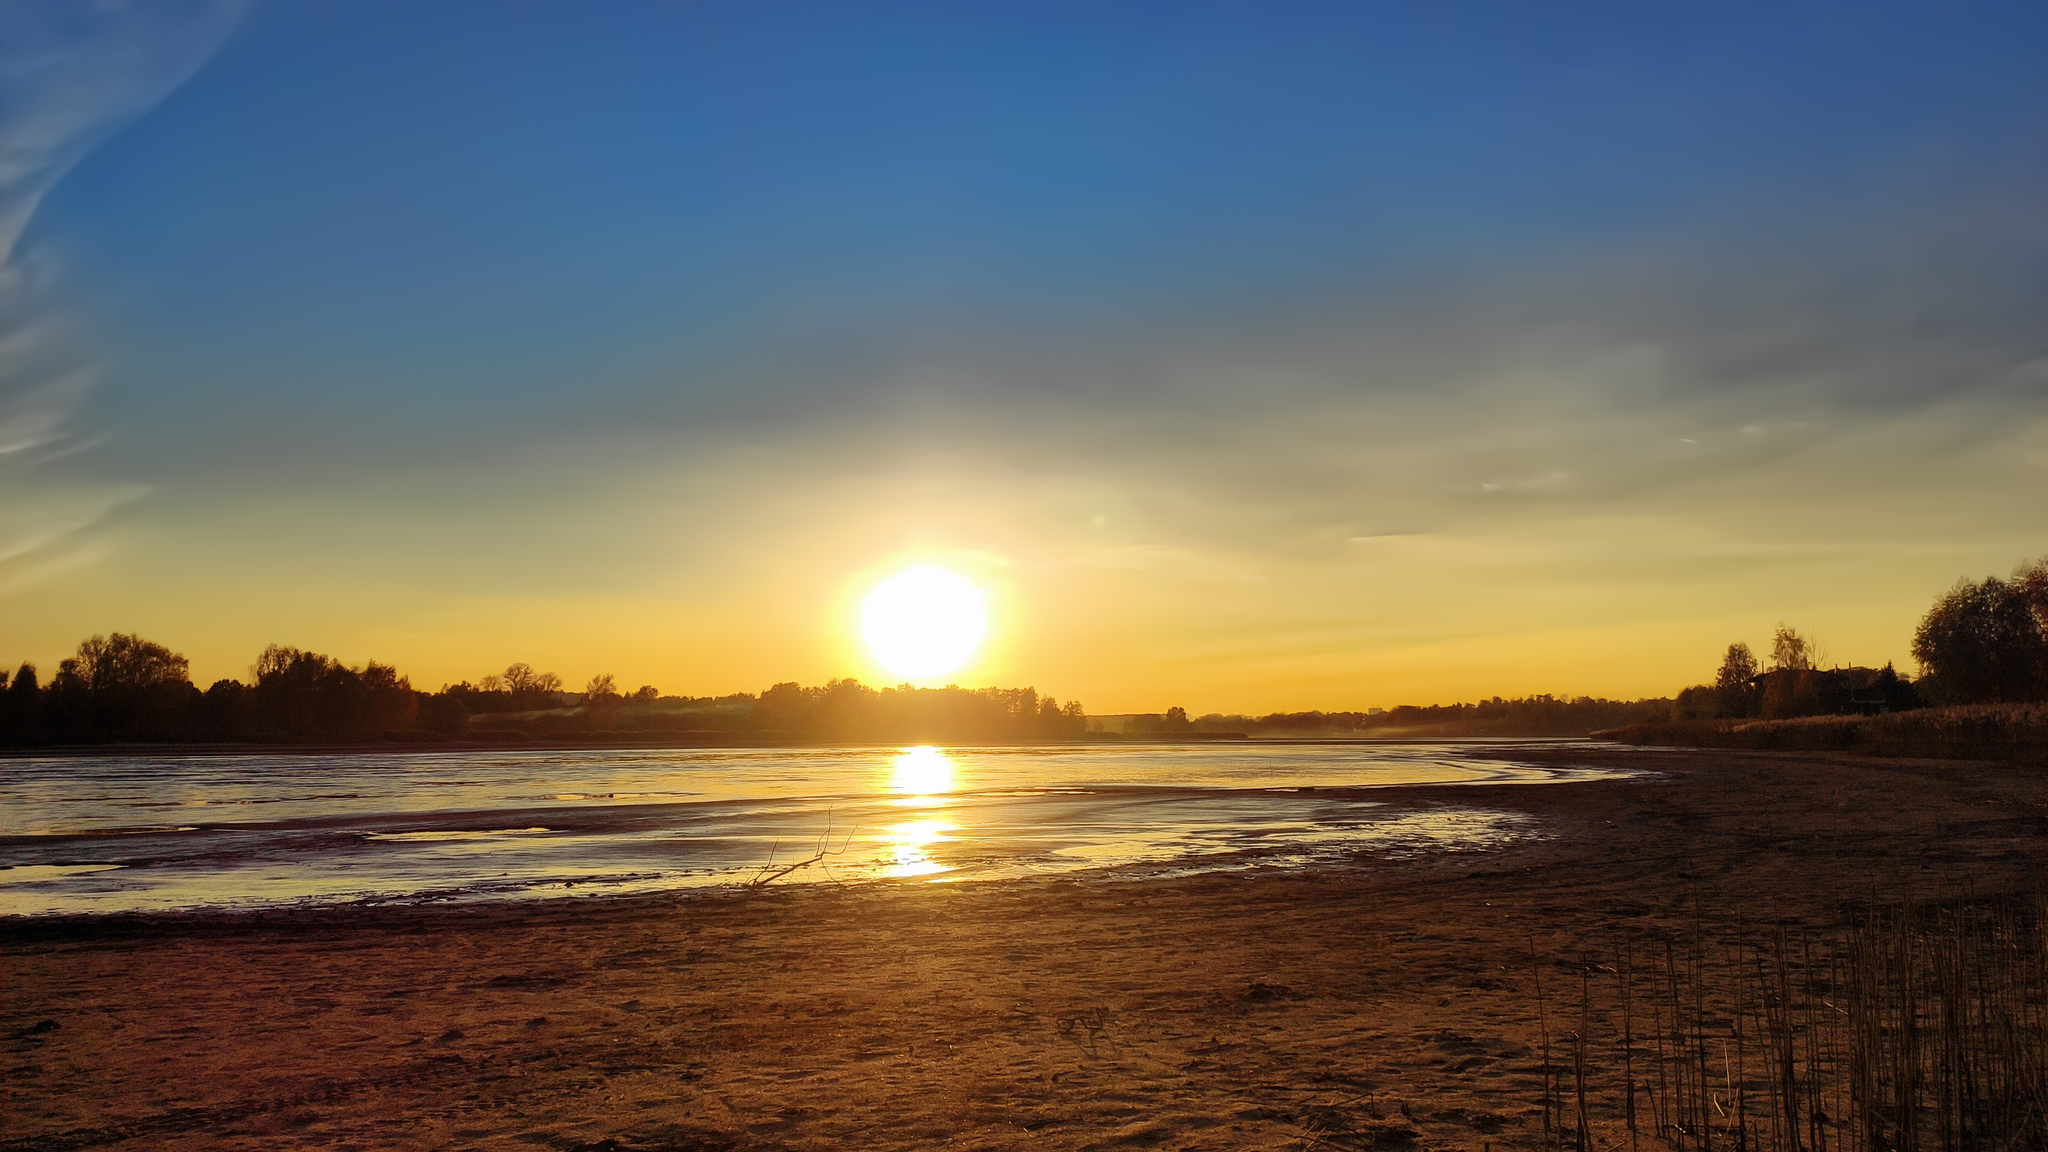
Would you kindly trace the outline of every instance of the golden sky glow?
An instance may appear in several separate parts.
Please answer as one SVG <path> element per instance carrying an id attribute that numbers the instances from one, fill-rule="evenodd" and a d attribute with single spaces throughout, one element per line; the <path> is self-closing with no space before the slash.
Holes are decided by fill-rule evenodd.
<path id="1" fill-rule="evenodd" d="M 697 697 L 839 678 L 1035 688 L 1096 712 L 1334 710 L 1532 694 L 1662 696 L 1710 676 L 1728 642 L 1764 646 L 1781 620 L 1817 638 L 1830 661 L 1906 665 L 1914 622 L 1958 578 L 2001 574 L 2048 549 L 2048 246 L 2038 7 L 1871 11 L 1848 43 L 1832 15 L 1700 7 L 1594 13 L 1240 9 L 1182 16 L 1030 6 L 776 16 L 742 5 L 697 18 L 659 6 L 555 24 L 463 8 L 424 24 L 380 8 L 201 3 L 50 8 L 0 47 L 0 153 L 21 158 L 0 175 L 0 662 L 53 666 L 88 635 L 134 631 L 190 656 L 196 681 L 243 676 L 269 643 L 394 664 L 425 690 L 527 662 L 578 688 L 593 674 Z M 955 572 L 982 607 L 912 594 L 871 637 L 868 597 L 899 572 Z"/>
<path id="2" fill-rule="evenodd" d="M 1584 495 L 1452 493 L 1425 509 L 1433 524 L 1311 517 L 1286 494 L 1246 488 L 1240 503 L 1208 499 L 1229 460 L 1195 457 L 1146 477 L 1025 479 L 993 462 L 972 466 L 942 459 L 886 477 L 836 474 L 849 508 L 805 509 L 799 495 L 814 478 L 787 477 L 787 497 L 741 462 L 711 459 L 699 467 L 761 494 L 709 520 L 687 512 L 688 477 L 607 517 L 608 544 L 565 529 L 543 502 L 522 540 L 507 522 L 478 527 L 460 556 L 308 498 L 321 529 L 248 501 L 159 530 L 131 524 L 106 538 L 128 562 L 95 564 L 13 594 L 6 657 L 51 662 L 92 631 L 138 630 L 192 655 L 196 679 L 240 675 L 270 641 L 396 663 L 427 688 L 527 660 L 575 685 L 600 670 L 673 693 L 712 694 L 845 676 L 892 684 L 859 633 L 860 604 L 883 577 L 919 564 L 938 564 L 969 578 L 987 598 L 989 633 L 961 684 L 1032 685 L 1097 711 L 1346 708 L 1530 693 L 1663 694 L 1706 677 L 1728 641 L 1764 645 L 1780 619 L 1811 633 L 1841 662 L 1903 664 L 1916 618 L 1960 574 L 2001 573 L 2038 547 L 2025 529 L 2041 514 L 2020 478 L 2048 479 L 2048 426 L 2037 420 L 1965 440 L 1937 422 L 1868 420 L 1842 429 L 1797 433 L 1790 449 L 1727 477 Z M 1941 486 L 1867 468 L 1887 455 L 1940 459 Z M 638 479 L 588 503 L 626 502 Z M 1958 503 L 1952 493 L 1974 486 L 1985 498 Z M 1330 450 L 1303 431 L 1302 451 Z"/>

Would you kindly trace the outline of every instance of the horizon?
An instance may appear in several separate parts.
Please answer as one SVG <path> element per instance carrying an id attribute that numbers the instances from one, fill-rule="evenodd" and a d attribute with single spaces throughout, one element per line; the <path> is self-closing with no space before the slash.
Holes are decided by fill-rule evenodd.
<path id="1" fill-rule="evenodd" d="M 1061 700 L 1079 709 L 1086 701 L 1039 691 L 1039 685 L 963 685 L 944 676 L 888 681 L 849 676 L 814 684 L 782 679 L 760 688 L 696 694 L 668 692 L 651 683 L 634 686 L 607 672 L 593 672 L 582 689 L 548 669 L 520 662 L 503 670 L 441 683 L 436 688 L 414 683 L 405 668 L 373 660 L 358 665 L 342 659 L 340 665 L 358 673 L 370 664 L 382 664 L 401 683 L 424 695 L 445 695 L 455 692 L 499 692 L 516 667 L 528 675 L 551 679 L 556 685 L 540 694 L 591 704 L 592 688 L 602 682 L 606 691 L 648 701 L 668 700 L 689 703 L 762 699 L 775 689 L 793 686 L 811 692 L 847 682 L 874 693 L 918 691 L 1031 692 L 1043 699 Z M 1366 703 L 1263 710 L 1219 708 L 1191 709 L 1176 703 L 1148 709 L 1086 712 L 1089 721 L 1158 717 L 1178 710 L 1191 722 L 1215 719 L 1268 719 L 1290 715 L 1377 715 L 1407 710 L 1543 703 L 1572 704 L 1629 704 L 1670 703 L 1679 697 L 1683 688 L 1661 694 L 1610 698 L 1587 693 L 1536 692 L 1513 696 L 1478 694 L 1467 699 Z M 264 658 L 274 652 L 332 659 L 332 655 L 274 643 L 240 676 L 188 679 L 194 688 L 206 688 L 221 680 L 249 687 L 259 682 Z M 1845 664 L 1812 646 L 1810 638 L 1800 638 L 1802 667 L 1832 671 L 1871 671 L 1893 667 Z M 44 688 L 69 657 L 45 665 L 32 661 L 21 662 Z M 15 669 L 0 667 L 0 690 Z M 128 639 L 156 643 L 150 638 L 129 634 Z M 166 645 L 168 652 L 183 661 L 184 654 Z M 1775 664 L 1761 671 L 1774 672 L 1787 667 Z M 97 634 L 82 644 L 109 638 Z"/>
<path id="2" fill-rule="evenodd" d="M 968 687 L 1044 685 L 1098 714 L 1327 712 L 1556 693 L 1616 700 L 1668 697 L 1711 678 L 1725 648 L 1790 624 L 1843 665 L 1910 669 L 1913 625 L 1957 580 L 2004 574 L 2048 551 L 2048 236 L 2037 207 L 2048 200 L 2048 13 L 2028 5 L 1647 11 L 1621 4 L 1368 13 L 1326 5 L 766 9 L 191 2 L 94 10 L 32 2 L 0 37 L 0 324 L 0 662 L 52 671 L 84 636 L 135 633 L 189 656 L 194 683 L 243 678 L 266 643 L 393 665 L 424 686 L 471 680 L 512 662 L 700 698 L 749 684 L 891 681 L 860 612 L 886 577 L 927 566 L 958 574 L 987 608 L 950 679 Z"/>

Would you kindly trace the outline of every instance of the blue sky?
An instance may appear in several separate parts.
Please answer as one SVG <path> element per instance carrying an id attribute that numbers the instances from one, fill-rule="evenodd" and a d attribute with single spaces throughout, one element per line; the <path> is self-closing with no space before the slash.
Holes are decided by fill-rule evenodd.
<path id="1" fill-rule="evenodd" d="M 1646 692 L 1792 614 L 1861 660 L 1902 659 L 1912 619 L 1947 581 L 2044 551 L 2043 462 L 2048 13 L 2029 5 L 871 5 L 180 3 L 22 22 L 0 47 L 12 83 L 99 93 L 97 123 L 50 97 L 0 125 L 15 140 L 69 126 L 77 153 L 45 164 L 0 322 L 48 333 L 0 394 L 47 432 L 3 465 L 19 543 L 0 559 L 0 657 L 50 660 L 86 632 L 144 627 L 226 675 L 269 639 L 400 661 L 431 682 L 520 657 L 519 627 L 552 659 L 610 662 L 684 691 L 857 671 L 831 634 L 847 580 L 906 554 L 954 556 L 1011 591 L 1018 633 L 985 674 L 1143 707 L 1154 685 L 1218 706 L 1340 705 L 1520 690 Z M 1494 620 L 1436 599 L 1447 587 L 1513 602 Z M 1123 657 L 1111 667 L 1085 653 L 1107 628 Z M 1359 560 L 1381 538 L 1421 553 Z M 614 640 L 631 620 L 661 640 Z"/>

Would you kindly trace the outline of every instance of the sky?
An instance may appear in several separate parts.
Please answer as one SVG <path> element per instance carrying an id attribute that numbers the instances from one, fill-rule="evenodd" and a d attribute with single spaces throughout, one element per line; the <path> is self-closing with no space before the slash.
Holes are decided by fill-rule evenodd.
<path id="1" fill-rule="evenodd" d="M 53 666 L 87 634 L 136 631 L 190 656 L 195 682 L 242 676 L 269 642 L 396 664 L 424 689 L 529 662 L 577 685 L 596 672 L 697 696 L 848 676 L 888 683 L 856 637 L 858 598 L 891 571 L 932 562 L 970 577 L 992 604 L 990 638 L 960 684 L 1033 686 L 1094 711 L 1341 709 L 1529 694 L 1659 696 L 1709 678 L 1730 641 L 1765 648 L 1780 621 L 1817 638 L 1828 662 L 1911 666 L 1912 626 L 1945 588 L 2048 554 L 2048 10 L 2037 4 L 641 3 L 25 0 L 0 13 L 0 660 Z"/>

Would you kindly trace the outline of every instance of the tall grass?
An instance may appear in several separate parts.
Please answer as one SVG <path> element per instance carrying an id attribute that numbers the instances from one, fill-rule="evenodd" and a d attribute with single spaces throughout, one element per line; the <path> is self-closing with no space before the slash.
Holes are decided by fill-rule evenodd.
<path id="1" fill-rule="evenodd" d="M 1594 737 L 1641 745 L 1666 745 L 1771 750 L 1833 751 L 1885 756 L 1991 760 L 2048 767 L 2048 704 L 2003 704 L 1932 708 L 1875 716 L 1820 716 L 1783 720 L 1733 720 L 1677 721 L 1637 725 L 1594 733 Z"/>
<path id="2" fill-rule="evenodd" d="M 1545 1144 L 1587 1152 L 1652 1141 L 1681 1152 L 1997 1152 L 2048 1147 L 2048 900 L 2032 897 L 1873 908 L 1843 931 L 1820 937 L 1781 930 L 1738 944 L 1708 943 L 1698 931 L 1642 951 L 1636 944 L 1579 964 L 1582 986 L 1577 1030 L 1566 1036 L 1570 1068 L 1544 1063 Z M 1549 1006 L 1538 1004 L 1546 1036 Z"/>

